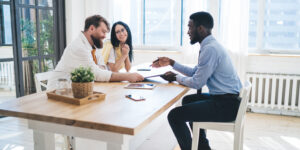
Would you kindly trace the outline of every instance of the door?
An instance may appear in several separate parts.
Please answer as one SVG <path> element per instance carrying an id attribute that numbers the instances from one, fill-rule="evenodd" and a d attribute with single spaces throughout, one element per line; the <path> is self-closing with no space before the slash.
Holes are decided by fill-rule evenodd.
<path id="1" fill-rule="evenodd" d="M 56 56 L 56 50 L 54 38 L 56 36 L 54 30 L 55 23 L 54 20 L 54 10 L 53 3 L 56 1 L 48 0 L 18 0 L 16 6 L 16 20 L 18 35 L 18 45 L 21 51 L 20 58 L 21 78 L 20 76 L 22 89 L 21 94 L 26 95 L 37 92 L 36 91 L 35 83 L 34 79 L 34 75 L 39 72 L 44 72 L 53 70 L 56 63 L 55 54 Z"/>

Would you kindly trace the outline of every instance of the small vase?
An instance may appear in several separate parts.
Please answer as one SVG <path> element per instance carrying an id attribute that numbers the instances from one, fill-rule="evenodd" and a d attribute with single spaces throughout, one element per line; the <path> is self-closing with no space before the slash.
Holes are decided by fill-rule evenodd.
<path id="1" fill-rule="evenodd" d="M 83 98 L 85 97 L 93 94 L 93 86 L 94 82 L 72 82 L 72 88 L 73 96 L 76 98 Z"/>

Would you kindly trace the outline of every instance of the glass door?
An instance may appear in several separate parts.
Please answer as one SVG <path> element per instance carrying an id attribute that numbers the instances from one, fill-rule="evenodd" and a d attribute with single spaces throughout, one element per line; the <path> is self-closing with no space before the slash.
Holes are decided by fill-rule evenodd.
<path id="1" fill-rule="evenodd" d="M 49 71 L 53 70 L 57 62 L 62 54 L 65 47 L 65 27 L 64 0 L 0 0 L 0 103 L 6 100 L 17 97 L 30 94 L 36 92 L 34 77 L 36 73 Z"/>
<path id="2" fill-rule="evenodd" d="M 17 23 L 17 30 L 19 31 L 20 35 L 18 39 L 19 41 L 18 43 L 21 50 L 21 67 L 22 74 L 20 83 L 22 87 L 21 95 L 26 95 L 37 92 L 36 91 L 35 83 L 34 79 L 34 75 L 39 72 L 45 72 L 53 70 L 56 63 L 56 47 L 54 37 L 57 35 L 54 31 L 54 27 L 56 23 L 54 17 L 54 1 L 50 0 L 18 0 L 17 7 L 16 17 Z"/>

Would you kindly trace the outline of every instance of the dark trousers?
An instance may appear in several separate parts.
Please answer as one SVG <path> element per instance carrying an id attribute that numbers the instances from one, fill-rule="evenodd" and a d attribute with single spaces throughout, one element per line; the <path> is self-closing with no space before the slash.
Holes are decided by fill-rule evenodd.
<path id="1" fill-rule="evenodd" d="M 227 122 L 234 121 L 236 118 L 240 102 L 240 99 L 238 98 L 238 94 L 213 95 L 206 94 L 202 94 L 198 91 L 199 94 L 194 94 L 185 96 L 182 101 L 182 106 L 174 108 L 169 112 L 168 116 L 168 120 L 171 127 L 173 131 L 182 150 L 190 150 L 192 141 L 191 134 L 188 126 L 186 122 L 190 123 L 191 126 L 192 122 Z M 209 142 L 203 129 L 200 129 L 200 133 L 198 150 L 204 147 L 209 147 Z"/>

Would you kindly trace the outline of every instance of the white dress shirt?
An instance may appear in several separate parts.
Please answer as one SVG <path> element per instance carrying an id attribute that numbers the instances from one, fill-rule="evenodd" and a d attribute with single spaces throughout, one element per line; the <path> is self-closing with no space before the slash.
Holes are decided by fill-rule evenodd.
<path id="1" fill-rule="evenodd" d="M 92 70 L 95 76 L 95 81 L 109 81 L 111 77 L 112 72 L 105 69 L 107 68 L 103 67 L 104 63 L 101 54 L 99 50 L 96 51 L 96 55 L 98 63 L 99 64 L 95 64 L 91 53 L 92 49 L 92 47 L 83 33 L 80 33 L 78 37 L 69 44 L 65 49 L 61 58 L 52 74 L 52 75 L 48 81 L 47 89 L 55 89 L 57 82 L 58 78 L 65 78 L 69 80 L 70 78 L 70 73 L 76 68 L 81 67 L 79 66 L 87 67 L 91 67 Z"/>
<path id="2" fill-rule="evenodd" d="M 108 62 L 111 63 L 115 64 L 117 62 L 115 61 L 116 55 L 115 57 L 116 53 L 115 55 L 115 50 L 112 48 L 110 52 L 110 53 L 109 57 Z"/>

